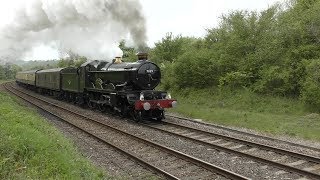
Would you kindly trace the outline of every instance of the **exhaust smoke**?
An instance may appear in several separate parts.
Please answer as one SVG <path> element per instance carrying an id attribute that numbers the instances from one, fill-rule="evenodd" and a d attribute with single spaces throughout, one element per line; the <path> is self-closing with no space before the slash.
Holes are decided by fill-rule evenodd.
<path id="1" fill-rule="evenodd" d="M 13 22 L 6 25 L 0 29 L 0 60 L 4 60 L 8 61 L 23 58 L 26 54 L 30 53 L 33 47 L 44 45 L 49 46 L 60 51 L 62 54 L 71 51 L 80 55 L 88 57 L 90 59 L 110 59 L 116 56 L 122 55 L 122 51 L 118 48 L 119 42 L 123 39 L 131 38 L 138 49 L 146 46 L 147 37 L 146 36 L 146 23 L 142 11 L 142 6 L 138 0 L 30 0 L 21 2 L 23 5 L 16 10 Z"/>

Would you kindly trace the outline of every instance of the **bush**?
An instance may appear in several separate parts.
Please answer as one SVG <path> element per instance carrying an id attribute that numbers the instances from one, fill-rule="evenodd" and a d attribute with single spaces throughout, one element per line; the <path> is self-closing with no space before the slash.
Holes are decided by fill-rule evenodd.
<path id="1" fill-rule="evenodd" d="M 234 88 L 247 87 L 250 83 L 250 77 L 247 73 L 243 72 L 241 72 L 235 71 L 237 72 L 233 72 L 227 73 L 223 78 L 222 76 L 219 80 L 219 86 L 221 87 L 225 86 L 234 89 Z"/>
<path id="2" fill-rule="evenodd" d="M 278 95 L 285 95 L 289 93 L 291 88 L 291 86 L 289 80 L 289 71 L 285 70 L 278 66 L 272 66 L 262 70 L 260 73 L 260 77 L 261 79 L 256 82 L 252 87 L 252 89 L 256 92 L 265 94 Z"/>
<path id="3" fill-rule="evenodd" d="M 176 78 L 176 83 L 179 88 L 191 87 L 200 88 L 213 86 L 218 85 L 220 73 L 219 64 L 209 51 L 205 49 L 201 50 L 195 50 L 189 51 L 185 53 L 175 62 L 174 69 L 174 78 Z"/>
<path id="4" fill-rule="evenodd" d="M 160 68 L 161 66 L 161 77 L 162 75 L 160 86 L 161 89 L 168 90 L 176 87 L 176 79 L 174 77 L 173 67 L 174 67 L 173 63 L 169 62 L 163 62 L 165 63 L 161 63 Z"/>
<path id="5" fill-rule="evenodd" d="M 320 59 L 316 59 L 318 60 L 313 60 L 307 65 L 306 70 L 306 79 L 304 83 L 303 84 L 301 95 L 301 99 L 308 105 L 314 108 L 316 108 L 320 107 Z"/>

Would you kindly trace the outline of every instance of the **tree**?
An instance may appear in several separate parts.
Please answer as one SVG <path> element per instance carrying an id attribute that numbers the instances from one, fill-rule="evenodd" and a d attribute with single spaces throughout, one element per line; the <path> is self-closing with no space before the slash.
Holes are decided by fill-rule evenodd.
<path id="1" fill-rule="evenodd" d="M 319 110 L 320 102 L 320 70 L 319 72 L 320 66 L 320 59 L 315 59 L 317 60 L 313 60 L 307 65 L 306 70 L 306 80 L 304 81 L 302 90 L 301 99 L 308 105 L 315 109 Z"/>
<path id="2" fill-rule="evenodd" d="M 0 65 L 0 80 L 6 79 L 5 71 L 4 67 Z"/>
<path id="3" fill-rule="evenodd" d="M 14 64 L 6 63 L 4 67 L 4 72 L 6 79 L 14 79 L 17 72 L 22 71 L 22 68 L 19 66 Z"/>
<path id="4" fill-rule="evenodd" d="M 160 62 L 167 61 L 172 62 L 178 58 L 178 56 L 182 55 L 183 53 L 183 39 L 181 35 L 175 36 L 171 33 L 167 33 L 166 35 L 160 42 L 156 43 L 155 42 L 155 47 L 153 50 L 152 54 L 154 59 L 158 60 Z"/>
<path id="5" fill-rule="evenodd" d="M 69 66 L 77 67 L 81 66 L 83 63 L 87 61 L 87 58 L 83 56 L 81 56 L 75 53 L 70 50 L 69 49 L 68 56 L 67 58 L 61 58 L 58 63 L 58 67 L 62 68 L 65 67 L 71 67 Z"/>
<path id="6" fill-rule="evenodd" d="M 126 45 L 126 41 L 124 40 L 123 40 L 119 43 L 119 47 L 123 52 L 123 57 L 122 55 L 123 61 L 128 62 L 132 62 L 137 60 L 137 58 L 136 53 L 137 53 L 134 47 L 130 47 Z"/>

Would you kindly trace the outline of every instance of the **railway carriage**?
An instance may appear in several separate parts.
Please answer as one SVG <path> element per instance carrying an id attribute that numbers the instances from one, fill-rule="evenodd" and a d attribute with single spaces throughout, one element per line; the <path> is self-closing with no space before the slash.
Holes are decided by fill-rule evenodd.
<path id="1" fill-rule="evenodd" d="M 16 75 L 16 82 L 22 84 L 26 85 L 27 86 L 35 86 L 36 80 L 36 72 L 39 70 L 32 70 L 30 71 L 18 72 Z"/>
<path id="2" fill-rule="evenodd" d="M 41 89 L 42 90 L 46 90 L 54 92 L 54 91 L 59 92 L 61 87 L 60 79 L 61 79 L 60 73 L 63 68 L 58 68 L 54 69 L 40 70 L 36 72 L 36 87 Z"/>

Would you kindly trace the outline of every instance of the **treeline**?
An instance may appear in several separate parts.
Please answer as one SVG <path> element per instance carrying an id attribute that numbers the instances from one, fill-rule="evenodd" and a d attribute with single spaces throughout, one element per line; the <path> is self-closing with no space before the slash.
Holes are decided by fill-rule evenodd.
<path id="1" fill-rule="evenodd" d="M 61 67 L 60 68 L 73 66 L 74 67 L 80 67 L 83 63 L 87 61 L 87 58 L 83 56 L 81 56 L 75 53 L 70 50 L 69 50 L 67 54 L 68 54 L 68 57 L 66 58 L 61 58 L 58 62 L 57 67 Z"/>
<path id="2" fill-rule="evenodd" d="M 315 107 L 320 107 L 320 0 L 294 0 L 285 2 L 287 4 L 277 4 L 261 12 L 235 11 L 221 17 L 220 23 L 218 27 L 207 30 L 207 35 L 203 38 L 195 38 L 176 36 L 169 33 L 151 50 L 151 59 L 162 65 L 164 78 L 162 82 L 163 87 L 167 89 L 174 88 L 178 89 L 185 88 L 227 88 L 234 89 L 245 88 L 257 93 L 272 95 L 277 95 L 297 98 L 301 98 L 305 103 Z"/>
<path id="3" fill-rule="evenodd" d="M 10 80 L 15 78 L 16 73 L 22 70 L 22 68 L 20 66 L 13 64 L 6 63 L 5 65 L 0 65 L 0 80 Z"/>
<path id="4" fill-rule="evenodd" d="M 58 68 L 71 67 L 69 66 L 77 67 L 81 66 L 83 63 L 87 61 L 87 58 L 83 56 L 81 56 L 69 50 L 67 53 L 67 57 L 63 58 L 61 58 L 58 60 L 32 61 L 28 61 L 27 63 L 23 64 L 23 70 L 30 70 L 45 69 Z"/>

